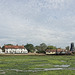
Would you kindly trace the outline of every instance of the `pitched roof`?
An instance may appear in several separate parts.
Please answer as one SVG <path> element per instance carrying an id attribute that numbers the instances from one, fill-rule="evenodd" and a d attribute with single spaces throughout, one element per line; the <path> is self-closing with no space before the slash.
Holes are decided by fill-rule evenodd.
<path id="1" fill-rule="evenodd" d="M 56 49 L 47 49 L 46 52 L 56 52 Z"/>
<path id="2" fill-rule="evenodd" d="M 57 49 L 57 52 L 61 52 L 63 50 L 61 49 Z"/>
<path id="3" fill-rule="evenodd" d="M 20 46 L 16 45 L 18 46 L 10 45 L 5 45 L 4 48 L 7 49 L 25 49 L 25 47 L 24 46 Z"/>
<path id="4" fill-rule="evenodd" d="M 66 50 L 64 49 L 47 49 L 46 52 L 66 52 Z"/>

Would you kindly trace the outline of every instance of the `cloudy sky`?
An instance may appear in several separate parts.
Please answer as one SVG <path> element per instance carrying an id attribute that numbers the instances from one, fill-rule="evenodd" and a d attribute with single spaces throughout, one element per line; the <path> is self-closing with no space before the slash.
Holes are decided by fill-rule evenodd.
<path id="1" fill-rule="evenodd" d="M 48 45 L 53 45 L 55 46 L 64 48 L 65 46 L 70 45 L 71 42 L 75 42 L 75 0 L 0 0 L 0 45 L 12 43 L 10 44 L 24 44 L 24 45 L 28 43 L 31 43 L 35 45 L 39 45 L 41 43 L 46 43 Z"/>

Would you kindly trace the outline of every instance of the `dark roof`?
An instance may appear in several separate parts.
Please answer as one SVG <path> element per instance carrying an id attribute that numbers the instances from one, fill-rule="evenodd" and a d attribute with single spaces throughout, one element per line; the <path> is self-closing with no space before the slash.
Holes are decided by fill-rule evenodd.
<path id="1" fill-rule="evenodd" d="M 25 49 L 25 47 L 23 46 L 19 46 L 9 45 L 5 45 L 4 48 L 7 49 Z"/>

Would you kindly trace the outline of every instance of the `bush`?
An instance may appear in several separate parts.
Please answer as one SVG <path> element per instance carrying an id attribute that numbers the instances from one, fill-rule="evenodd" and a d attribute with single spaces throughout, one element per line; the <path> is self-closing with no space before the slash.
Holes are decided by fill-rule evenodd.
<path id="1" fill-rule="evenodd" d="M 37 53 L 45 53 L 45 51 L 40 51 L 42 50 L 35 52 Z"/>
<path id="2" fill-rule="evenodd" d="M 30 50 L 29 52 L 34 53 L 34 50 Z"/>

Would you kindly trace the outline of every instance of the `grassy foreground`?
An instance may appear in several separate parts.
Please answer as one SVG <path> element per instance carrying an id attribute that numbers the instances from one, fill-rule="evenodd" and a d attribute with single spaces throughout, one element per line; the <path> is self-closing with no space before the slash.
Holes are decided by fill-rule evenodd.
<path id="1" fill-rule="evenodd" d="M 64 55 L 66 56 L 23 56 L 25 55 L 21 56 L 2 56 L 4 55 L 0 56 L 0 75 L 75 75 L 75 56 L 70 56 L 68 55 L 69 56 Z M 51 70 L 54 68 L 63 68 L 59 70 Z M 62 65 L 70 65 L 68 67 L 60 66 Z M 55 66 L 56 65 L 58 66 Z"/>

